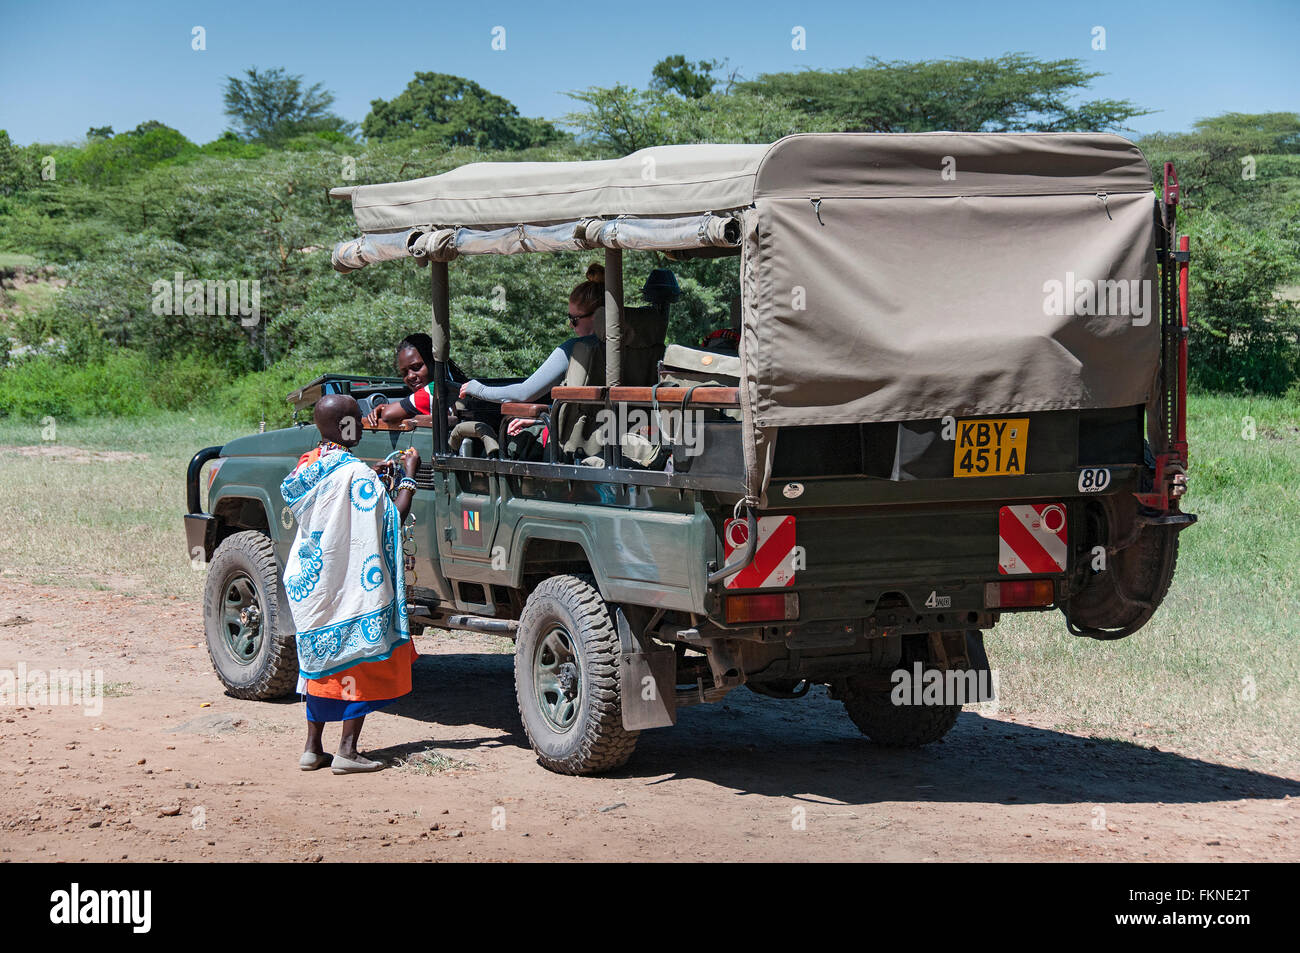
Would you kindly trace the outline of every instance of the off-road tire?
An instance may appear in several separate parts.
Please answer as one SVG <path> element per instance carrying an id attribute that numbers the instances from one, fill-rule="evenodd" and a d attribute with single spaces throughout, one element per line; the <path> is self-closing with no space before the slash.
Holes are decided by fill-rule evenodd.
<path id="1" fill-rule="evenodd" d="M 282 603 L 280 573 L 271 539 L 260 531 L 244 531 L 229 536 L 218 546 L 208 566 L 204 595 L 204 619 L 207 648 L 216 673 L 230 695 L 237 698 L 256 700 L 272 699 L 290 694 L 296 686 L 298 671 L 296 639 L 287 606 Z M 250 580 L 261 614 L 261 642 L 255 657 L 245 663 L 238 660 L 228 646 L 223 628 L 224 602 L 230 585 L 242 574 Z"/>
<path id="2" fill-rule="evenodd" d="M 518 710 L 528 739 L 542 766 L 562 774 L 592 774 L 616 769 L 629 761 L 640 733 L 623 728 L 619 674 L 620 642 L 612 615 L 590 576 L 562 575 L 547 578 L 534 589 L 526 601 L 517 632 L 515 659 L 515 681 Z M 574 721 L 561 732 L 545 716 L 537 697 L 534 662 L 539 642 L 558 624 L 570 635 L 580 669 L 577 712 Z"/>
<path id="3" fill-rule="evenodd" d="M 895 705 L 891 700 L 891 689 L 866 688 L 858 677 L 849 677 L 842 692 L 842 702 L 850 718 L 863 734 L 867 736 L 875 743 L 886 747 L 913 748 L 924 746 L 940 739 L 954 726 L 962 709 L 962 705 Z"/>

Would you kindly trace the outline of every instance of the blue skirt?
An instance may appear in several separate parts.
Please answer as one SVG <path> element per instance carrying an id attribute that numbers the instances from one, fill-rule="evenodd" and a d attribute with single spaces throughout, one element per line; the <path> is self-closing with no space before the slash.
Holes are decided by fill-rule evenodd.
<path id="1" fill-rule="evenodd" d="M 368 701 L 350 701 L 307 694 L 303 696 L 306 702 L 306 717 L 309 722 L 319 722 L 345 721 L 359 718 L 392 704 L 396 699 L 388 699 Z"/>

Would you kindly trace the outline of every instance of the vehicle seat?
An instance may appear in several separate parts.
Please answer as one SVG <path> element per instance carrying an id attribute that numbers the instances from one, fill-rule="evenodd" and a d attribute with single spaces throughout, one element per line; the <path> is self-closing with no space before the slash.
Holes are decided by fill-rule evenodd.
<path id="1" fill-rule="evenodd" d="M 600 457 L 603 445 L 600 440 L 598 414 L 604 403 L 582 404 L 566 403 L 561 406 L 548 439 L 558 440 L 558 449 L 566 457 L 580 460 L 590 457 Z M 580 340 L 574 346 L 562 386 L 604 386 L 606 379 L 605 311 L 602 306 L 593 314 L 595 341 Z"/>

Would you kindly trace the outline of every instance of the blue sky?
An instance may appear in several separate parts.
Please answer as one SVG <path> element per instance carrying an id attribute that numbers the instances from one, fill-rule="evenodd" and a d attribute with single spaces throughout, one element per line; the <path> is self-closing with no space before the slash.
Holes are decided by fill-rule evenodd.
<path id="1" fill-rule="evenodd" d="M 612 2 L 567 6 L 551 3 L 367 3 L 224 0 L 218 3 L 0 0 L 0 123 L 17 143 L 76 141 L 91 126 L 110 125 L 119 132 L 156 118 L 201 143 L 213 139 L 226 127 L 221 98 L 223 77 L 251 66 L 282 66 L 336 93 L 335 112 L 358 122 L 368 112 L 370 99 L 397 95 L 418 69 L 460 74 L 513 101 L 525 115 L 558 118 L 573 107 L 563 91 L 618 82 L 644 86 L 655 61 L 677 51 L 691 58 L 725 58 L 748 77 L 767 71 L 856 65 L 873 55 L 888 59 L 994 56 L 1020 50 L 1042 58 L 1077 57 L 1107 75 L 1095 81 L 1089 96 L 1131 100 L 1160 112 L 1134 121 L 1137 132 L 1186 129 L 1194 119 L 1227 111 L 1300 111 L 1300 0 L 1137 0 L 1077 3 L 1050 1 L 992 3 L 915 0 L 911 2 Z M 790 43 L 793 26 L 805 27 L 808 48 L 797 53 Z M 192 27 L 206 29 L 206 50 L 191 49 Z M 1092 50 L 1093 27 L 1106 28 L 1106 50 Z M 492 30 L 504 26 L 506 50 L 492 50 Z"/>

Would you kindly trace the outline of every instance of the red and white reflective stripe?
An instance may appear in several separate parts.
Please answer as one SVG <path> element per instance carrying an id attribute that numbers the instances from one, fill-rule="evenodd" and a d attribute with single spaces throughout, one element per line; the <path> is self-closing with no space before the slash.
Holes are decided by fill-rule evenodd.
<path id="1" fill-rule="evenodd" d="M 758 519 L 758 543 L 753 562 L 726 581 L 725 588 L 738 589 L 781 587 L 792 585 L 795 576 L 794 561 L 796 549 L 795 534 L 795 516 L 766 516 Z M 728 519 L 724 524 L 724 556 L 728 562 L 736 550 L 743 549 L 748 538 L 748 527 L 745 519 Z"/>
<path id="2" fill-rule="evenodd" d="M 999 511 L 999 573 L 1006 574 L 1049 573 L 1065 572 L 1067 566 L 1068 550 L 1066 509 L 1061 503 L 1003 506 Z"/>

